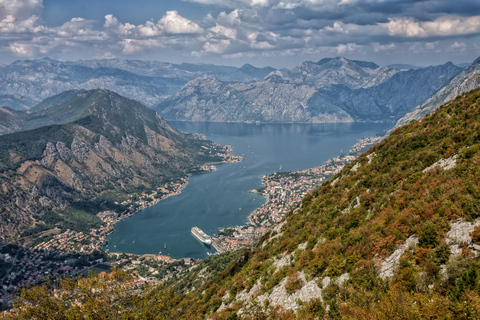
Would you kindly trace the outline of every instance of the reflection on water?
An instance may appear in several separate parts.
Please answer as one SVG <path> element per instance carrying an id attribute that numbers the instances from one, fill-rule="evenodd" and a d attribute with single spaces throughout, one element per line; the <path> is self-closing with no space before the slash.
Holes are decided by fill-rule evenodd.
<path id="1" fill-rule="evenodd" d="M 174 258 L 186 257 L 205 258 L 208 252 L 215 251 L 198 241 L 190 234 L 191 227 L 198 226 L 208 234 L 217 233 L 219 228 L 231 226 L 245 223 L 247 217 L 251 212 L 264 203 L 264 198 L 257 194 L 249 193 L 249 190 L 261 187 L 261 176 L 280 170 L 284 171 L 291 171 L 309 168 L 323 164 L 327 160 L 343 152 L 347 153 L 350 148 L 358 139 L 384 132 L 389 126 L 382 124 L 269 124 L 172 122 L 181 132 L 202 133 L 208 138 L 218 143 L 232 145 L 234 154 L 245 156 L 243 162 L 218 165 L 215 172 L 190 177 L 188 185 L 180 195 L 171 197 L 116 224 L 116 230 L 109 238 L 108 250 L 140 254 L 161 252 Z"/>

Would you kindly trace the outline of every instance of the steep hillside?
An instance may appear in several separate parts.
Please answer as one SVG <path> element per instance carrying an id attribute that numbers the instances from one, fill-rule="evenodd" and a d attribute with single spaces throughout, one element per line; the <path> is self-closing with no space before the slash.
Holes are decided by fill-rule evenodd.
<path id="1" fill-rule="evenodd" d="M 403 118 L 399 119 L 395 127 L 399 127 L 408 123 L 412 120 L 418 120 L 422 118 L 433 111 L 444 103 L 455 98 L 457 96 L 480 86 L 480 57 L 473 62 L 473 63 L 468 66 L 459 74 L 451 80 L 451 82 L 422 104 L 417 106 L 414 110 L 406 114 Z"/>
<path id="2" fill-rule="evenodd" d="M 214 257 L 184 274 L 179 281 L 174 282 L 177 293 L 167 286 L 112 296 L 106 291 L 96 290 L 96 301 L 112 301 L 106 304 L 88 303 L 69 308 L 62 300 L 49 294 L 47 289 L 24 294 L 24 310 L 37 315 L 50 310 L 59 310 L 64 315 L 74 312 L 86 312 L 94 306 L 109 313 L 171 319 L 312 319 L 325 318 L 340 319 L 476 319 L 480 313 L 479 251 L 480 245 L 480 88 L 455 99 L 422 120 L 398 129 L 303 200 L 301 205 L 287 215 L 284 222 L 265 234 L 257 246 L 233 254 Z M 76 299 L 70 295 L 82 290 L 70 290 L 71 286 L 64 286 L 66 299 Z M 107 283 L 98 278 L 94 283 Z"/>
<path id="3" fill-rule="evenodd" d="M 56 95 L 47 98 L 43 100 L 39 103 L 30 109 L 30 111 L 35 112 L 51 107 L 55 106 L 61 103 L 74 97 L 81 90 L 67 90 L 69 91 L 62 92 Z"/>
<path id="4" fill-rule="evenodd" d="M 26 228 L 35 226 L 37 231 L 57 226 L 73 229 L 80 228 L 86 229 L 100 222 L 94 215 L 104 208 L 124 210 L 116 204 L 127 195 L 132 195 L 155 189 L 165 182 L 185 177 L 188 173 L 198 171 L 201 166 L 207 163 L 224 161 L 228 156 L 227 149 L 201 137 L 183 134 L 171 126 L 155 112 L 139 103 L 104 89 L 80 91 L 73 97 L 55 106 L 30 114 L 25 123 L 17 125 L 25 131 L 0 136 L 0 196 L 2 203 L 0 213 L 1 239 L 10 241 L 18 238 Z"/>
<path id="5" fill-rule="evenodd" d="M 320 188 L 304 199 L 300 207 L 287 215 L 286 221 L 265 235 L 262 242 L 250 252 L 246 252 L 222 274 L 191 296 L 196 305 L 188 310 L 188 317 L 202 312 L 213 318 L 225 318 L 235 313 L 245 317 L 256 318 L 265 311 L 272 318 L 282 316 L 303 318 L 327 312 L 329 316 L 357 319 L 362 317 L 383 318 L 404 312 L 406 318 L 425 318 L 440 312 L 447 318 L 467 318 L 477 315 L 480 285 L 476 275 L 479 267 L 480 228 L 480 88 L 449 103 L 421 121 L 398 129 Z M 192 281 L 195 275 L 179 285 L 200 285 Z M 402 301 L 411 301 L 407 307 Z"/>
<path id="6" fill-rule="evenodd" d="M 304 62 L 292 70 L 272 72 L 262 80 L 245 83 L 235 82 L 225 82 L 211 78 L 201 78 L 193 80 L 176 93 L 159 104 L 155 109 L 167 119 L 201 121 L 212 121 L 311 122 L 315 123 L 367 121 L 394 122 L 416 106 L 426 100 L 440 89 L 462 70 L 451 63 L 443 65 L 415 70 L 399 70 L 394 68 L 382 67 L 370 62 L 348 60 L 344 58 L 323 59 L 316 63 L 310 61 Z"/>

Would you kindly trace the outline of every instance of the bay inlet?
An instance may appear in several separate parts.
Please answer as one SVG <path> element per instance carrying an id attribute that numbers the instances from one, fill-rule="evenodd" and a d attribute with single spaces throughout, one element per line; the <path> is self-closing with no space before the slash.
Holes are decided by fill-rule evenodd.
<path id="1" fill-rule="evenodd" d="M 263 124 L 170 122 L 183 132 L 203 134 L 209 139 L 221 144 L 227 144 L 233 147 L 232 154 L 244 156 L 243 162 L 216 165 L 218 170 L 210 173 L 194 175 L 189 178 L 188 184 L 179 195 L 170 197 L 123 220 L 115 225 L 115 232 L 109 235 L 106 250 L 139 254 L 162 254 L 177 258 L 185 257 L 204 258 L 215 250 L 204 245 L 195 239 L 190 231 L 193 226 L 197 226 L 210 235 L 218 233 L 218 229 L 247 223 L 247 216 L 266 201 L 262 195 L 248 192 L 261 186 L 262 176 L 280 171 L 295 171 L 315 167 L 342 153 L 346 153 L 360 138 L 382 134 L 391 126 L 387 124 L 356 123 L 336 124 Z"/>

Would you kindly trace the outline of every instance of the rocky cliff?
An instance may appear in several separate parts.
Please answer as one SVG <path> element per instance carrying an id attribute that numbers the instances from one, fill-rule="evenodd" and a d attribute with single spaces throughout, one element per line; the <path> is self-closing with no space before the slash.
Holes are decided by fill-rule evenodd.
<path id="1" fill-rule="evenodd" d="M 462 94 L 480 86 L 480 58 L 477 58 L 473 63 L 468 66 L 445 86 L 429 99 L 416 107 L 410 112 L 396 122 L 395 128 L 406 124 L 413 120 L 418 120 L 431 113 L 444 103 L 457 97 Z"/>
<path id="2" fill-rule="evenodd" d="M 262 80 L 245 83 L 235 82 L 225 82 L 212 78 L 201 78 L 191 81 L 179 91 L 159 104 L 155 109 L 168 119 L 197 121 L 284 122 L 348 122 L 359 121 L 363 122 L 374 121 L 394 122 L 417 105 L 427 99 L 440 89 L 462 70 L 451 63 L 443 65 L 415 70 L 399 70 L 394 68 L 380 67 L 374 63 L 350 60 L 343 58 L 322 59 L 318 63 L 307 61 L 289 71 L 274 71 Z"/>

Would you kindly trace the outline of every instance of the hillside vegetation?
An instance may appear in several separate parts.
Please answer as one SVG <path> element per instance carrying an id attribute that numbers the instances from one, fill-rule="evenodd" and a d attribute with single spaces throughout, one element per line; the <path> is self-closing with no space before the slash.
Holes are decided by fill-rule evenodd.
<path id="1" fill-rule="evenodd" d="M 19 237 L 34 236 L 40 232 L 57 227 L 85 232 L 102 224 L 95 214 L 104 210 L 126 211 L 126 206 L 118 205 L 127 198 L 146 192 L 152 192 L 167 182 L 174 182 L 194 172 L 200 172 L 203 164 L 224 161 L 228 153 L 226 148 L 198 136 L 179 132 L 154 111 L 137 102 L 104 89 L 82 90 L 55 100 L 60 103 L 36 112 L 24 113 L 27 117 L 18 125 L 17 132 L 0 136 L 0 230 L 0 241 L 19 241 Z"/>
<path id="2" fill-rule="evenodd" d="M 97 313 L 98 318 L 235 319 L 327 319 L 478 319 L 480 315 L 480 286 L 478 277 L 480 240 L 480 152 L 480 88 L 455 99 L 422 120 L 399 128 L 318 189 L 305 197 L 301 205 L 286 216 L 285 221 L 266 234 L 257 246 L 232 255 L 231 263 L 222 256 L 210 258 L 203 265 L 184 273 L 182 278 L 168 286 L 133 292 L 128 295 L 119 295 L 117 300 L 110 300 L 106 309 L 116 311 Z M 73 318 L 94 318 L 88 300 L 70 300 L 50 295 L 48 289 L 25 291 L 19 306 L 28 306 L 24 317 L 41 316 L 41 312 L 56 309 L 63 318 L 77 310 Z M 155 301 L 161 301 L 160 308 L 154 309 Z"/>

